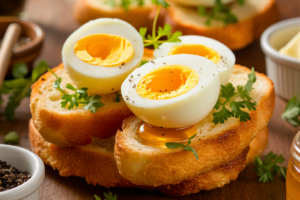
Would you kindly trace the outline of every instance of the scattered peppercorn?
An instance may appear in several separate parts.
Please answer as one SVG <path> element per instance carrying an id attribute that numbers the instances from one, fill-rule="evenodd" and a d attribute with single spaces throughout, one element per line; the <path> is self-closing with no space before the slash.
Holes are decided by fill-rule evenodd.
<path id="1" fill-rule="evenodd" d="M 7 165 L 7 163 L 0 160 L 0 192 L 9 190 L 21 185 L 26 182 L 31 178 L 31 175 L 27 172 L 22 172 L 15 168 L 10 166 L 11 165 Z"/>

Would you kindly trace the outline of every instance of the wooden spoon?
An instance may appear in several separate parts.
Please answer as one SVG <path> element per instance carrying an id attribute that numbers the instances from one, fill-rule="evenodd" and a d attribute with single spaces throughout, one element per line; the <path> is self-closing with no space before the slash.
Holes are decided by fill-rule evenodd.
<path id="1" fill-rule="evenodd" d="M 13 23 L 9 25 L 5 33 L 2 43 L 0 51 L 0 89 L 1 89 L 3 81 L 7 72 L 10 61 L 12 56 L 14 44 L 16 43 L 20 35 L 21 31 L 21 27 L 20 25 L 16 23 Z"/>

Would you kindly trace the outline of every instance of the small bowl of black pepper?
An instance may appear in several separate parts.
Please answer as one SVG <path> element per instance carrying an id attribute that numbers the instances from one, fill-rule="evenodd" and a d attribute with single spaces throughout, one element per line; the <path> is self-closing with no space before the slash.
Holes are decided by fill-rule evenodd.
<path id="1" fill-rule="evenodd" d="M 2 42 L 3 37 L 8 26 L 13 23 L 18 23 L 21 27 L 21 34 L 19 38 L 16 42 L 14 46 L 12 56 L 7 75 L 10 76 L 12 68 L 15 64 L 21 62 L 26 63 L 30 70 L 32 69 L 35 59 L 40 55 L 45 35 L 43 30 L 36 24 L 31 22 L 22 20 L 16 17 L 0 17 L 0 47 Z"/>
<path id="2" fill-rule="evenodd" d="M 0 148 L 0 200 L 24 200 L 22 199 L 30 200 L 39 200 L 39 188 L 42 183 L 44 179 L 45 174 L 45 170 L 44 165 L 41 159 L 36 155 L 30 151 L 23 148 L 18 147 L 9 145 L 2 145 L 1 143 Z"/>

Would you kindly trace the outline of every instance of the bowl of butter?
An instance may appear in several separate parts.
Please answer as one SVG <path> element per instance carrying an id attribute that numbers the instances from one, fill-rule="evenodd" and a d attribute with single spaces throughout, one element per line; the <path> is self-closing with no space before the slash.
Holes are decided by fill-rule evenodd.
<path id="1" fill-rule="evenodd" d="M 275 90 L 277 95 L 282 98 L 286 100 L 290 99 L 296 95 L 300 98 L 300 17 L 281 21 L 275 24 L 266 29 L 263 34 L 260 41 L 262 50 L 265 54 L 266 62 L 266 68 L 267 74 L 271 79 L 274 83 Z"/>

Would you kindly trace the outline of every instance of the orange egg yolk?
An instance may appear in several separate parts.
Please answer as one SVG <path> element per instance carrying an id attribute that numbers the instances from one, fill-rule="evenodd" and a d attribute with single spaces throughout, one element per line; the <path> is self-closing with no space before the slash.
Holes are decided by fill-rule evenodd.
<path id="1" fill-rule="evenodd" d="M 131 43 L 126 39 L 122 37 L 114 35 L 104 34 L 94 34 L 96 35 L 91 35 L 83 38 L 78 41 L 77 42 L 74 47 L 74 51 L 77 57 L 83 61 L 89 64 L 99 66 L 110 67 L 119 66 L 127 62 L 132 58 L 134 53 L 134 49 Z"/>
<path id="2" fill-rule="evenodd" d="M 181 95 L 187 92 L 193 88 L 198 83 L 199 77 L 197 73 L 194 69 L 183 65 L 165 65 L 167 66 L 160 67 L 148 73 L 141 78 L 139 82 L 136 90 L 138 94 L 142 97 L 155 100 L 160 100 L 173 98 Z"/>
<path id="3" fill-rule="evenodd" d="M 202 45 L 194 44 L 186 44 L 184 45 L 179 46 L 175 46 L 169 51 L 168 55 L 187 54 L 189 54 L 201 56 L 206 58 L 214 62 L 215 64 L 219 62 L 220 61 L 220 57 L 219 53 L 212 49 L 208 47 Z"/>
<path id="4" fill-rule="evenodd" d="M 142 122 L 138 128 L 136 133 L 140 140 L 142 144 L 146 145 L 159 147 L 166 148 L 165 143 L 170 142 L 180 143 L 184 143 L 188 142 L 188 138 L 192 137 L 193 135 L 197 134 L 197 127 L 194 125 L 189 127 L 181 128 L 170 128 L 156 127 L 149 124 L 145 123 Z"/>

